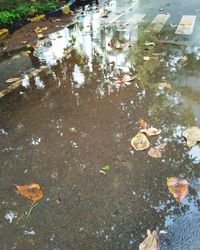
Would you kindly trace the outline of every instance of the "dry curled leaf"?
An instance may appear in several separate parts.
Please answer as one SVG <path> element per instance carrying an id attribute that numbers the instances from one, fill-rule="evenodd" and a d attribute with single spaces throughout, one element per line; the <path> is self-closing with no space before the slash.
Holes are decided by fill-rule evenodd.
<path id="1" fill-rule="evenodd" d="M 40 185 L 33 183 L 34 184 L 22 185 L 16 185 L 17 188 L 20 194 L 26 198 L 35 202 L 36 201 L 40 200 L 43 196 L 43 193 L 41 189 Z"/>
<path id="2" fill-rule="evenodd" d="M 161 158 L 162 154 L 161 153 L 162 149 L 164 149 L 166 145 L 167 144 L 160 144 L 160 145 L 153 147 L 150 148 L 148 152 L 148 155 L 154 158 Z"/>
<path id="3" fill-rule="evenodd" d="M 157 230 L 154 230 L 151 234 L 151 231 L 149 230 L 147 230 L 147 238 L 145 238 L 145 239 L 141 244 L 140 242 L 139 249 L 140 250 L 160 250 L 159 234 Z"/>
<path id="4" fill-rule="evenodd" d="M 155 136 L 160 134 L 161 132 L 162 131 L 158 129 L 153 127 L 151 127 L 147 129 L 141 129 L 140 132 L 145 133 L 149 136 Z"/>
<path id="5" fill-rule="evenodd" d="M 193 126 L 195 127 L 190 127 L 185 130 L 182 134 L 182 136 L 186 138 L 187 142 L 187 145 L 190 147 L 192 147 L 196 145 L 198 141 L 199 143 L 200 139 L 200 128 Z"/>
<path id="6" fill-rule="evenodd" d="M 150 144 L 147 138 L 143 133 L 139 132 L 136 136 L 132 138 L 131 143 L 132 147 L 137 151 L 145 150 L 146 149 L 150 146 Z"/>
<path id="7" fill-rule="evenodd" d="M 163 88 L 172 89 L 171 84 L 166 82 L 161 82 L 163 83 L 159 83 L 159 87 Z"/>
<path id="8" fill-rule="evenodd" d="M 20 78 L 9 78 L 11 79 L 7 79 L 6 82 L 7 83 L 12 83 L 20 80 Z"/>
<path id="9" fill-rule="evenodd" d="M 145 129 L 149 126 L 148 125 L 145 121 L 145 120 L 140 118 L 138 121 L 139 125 L 144 129 Z"/>
<path id="10" fill-rule="evenodd" d="M 169 177 L 171 178 L 167 178 L 167 185 L 170 192 L 171 192 L 178 203 L 181 203 L 184 198 L 188 192 L 188 184 L 187 180 L 180 180 L 176 177 Z"/>

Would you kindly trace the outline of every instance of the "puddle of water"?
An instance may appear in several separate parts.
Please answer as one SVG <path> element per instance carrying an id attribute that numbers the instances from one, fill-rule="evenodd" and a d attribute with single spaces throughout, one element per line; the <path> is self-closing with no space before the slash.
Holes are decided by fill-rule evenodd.
<path id="1" fill-rule="evenodd" d="M 197 82 L 198 76 L 199 56 L 198 49 L 182 47 L 178 48 L 163 45 L 147 46 L 145 42 L 156 42 L 156 35 L 144 32 L 145 24 L 137 27 L 137 41 L 133 47 L 129 47 L 130 33 L 117 31 L 115 26 L 106 28 L 102 24 L 95 10 L 80 18 L 79 24 L 72 28 L 67 28 L 51 35 L 47 39 L 40 42 L 41 47 L 37 49 L 31 58 L 31 65 L 38 69 L 40 65 L 46 66 L 41 70 L 34 70 L 32 74 L 24 72 L 23 86 L 0 100 L 0 123 L 1 187 L 1 209 L 0 213 L 4 235 L 0 236 L 2 249 L 28 249 L 91 249 L 136 249 L 145 236 L 147 228 L 153 230 L 157 226 L 168 231 L 167 236 L 162 238 L 162 249 L 174 249 L 180 235 L 183 240 L 187 232 L 189 239 L 199 234 L 198 223 L 193 218 L 199 217 L 199 190 L 193 186 L 182 204 L 178 206 L 166 188 L 166 178 L 170 176 L 185 178 L 198 187 L 199 169 L 199 146 L 189 149 L 181 135 L 186 127 L 199 124 L 199 92 L 196 84 L 189 83 L 191 75 Z M 130 145 L 130 140 L 139 131 L 138 118 L 143 118 L 151 125 L 163 130 L 158 138 L 149 138 L 151 145 L 168 142 L 161 159 L 150 158 L 146 152 L 135 152 Z M 33 182 L 40 183 L 46 196 L 32 212 L 28 223 L 24 229 L 24 214 L 31 204 L 15 192 L 14 184 L 24 184 Z M 107 44 L 112 40 L 126 44 L 122 50 L 112 48 Z M 116 83 L 125 75 L 138 77 L 135 81 L 127 83 Z M 172 86 L 172 90 L 160 89 L 157 83 L 168 80 Z M 180 229 L 179 225 L 186 227 L 184 223 L 185 217 L 189 228 L 195 228 L 195 235 Z M 107 164 L 111 169 L 103 176 L 99 171 Z M 152 60 L 144 61 L 144 56 L 150 56 Z M 180 249 L 186 249 L 179 242 Z M 187 60 L 181 61 L 186 54 Z"/>

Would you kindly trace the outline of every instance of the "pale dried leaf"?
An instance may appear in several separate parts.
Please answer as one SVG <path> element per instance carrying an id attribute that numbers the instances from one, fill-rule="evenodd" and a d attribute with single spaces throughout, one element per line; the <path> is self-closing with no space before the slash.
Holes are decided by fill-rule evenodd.
<path id="1" fill-rule="evenodd" d="M 162 155 L 161 150 L 165 148 L 164 147 L 167 145 L 165 144 L 161 144 L 155 147 L 151 147 L 148 152 L 148 155 L 154 158 L 161 158 Z"/>
<path id="2" fill-rule="evenodd" d="M 160 134 L 161 132 L 162 131 L 158 129 L 153 127 L 151 127 L 147 129 L 141 129 L 140 132 L 145 133 L 149 136 L 155 136 Z"/>
<path id="3" fill-rule="evenodd" d="M 193 126 L 195 127 L 190 127 L 185 130 L 182 134 L 182 136 L 186 138 L 187 142 L 187 145 L 190 147 L 192 147 L 196 145 L 198 141 L 199 143 L 200 139 L 200 128 Z"/>
<path id="4" fill-rule="evenodd" d="M 145 61 L 149 61 L 150 59 L 150 57 L 148 56 L 144 56 L 143 59 Z"/>
<path id="5" fill-rule="evenodd" d="M 150 146 L 150 144 L 147 138 L 143 133 L 139 132 L 136 136 L 132 138 L 131 143 L 132 147 L 137 151 L 145 150 L 146 149 Z"/>
<path id="6" fill-rule="evenodd" d="M 151 234 L 151 231 L 149 230 L 147 230 L 147 238 L 145 238 L 145 239 L 141 244 L 140 242 L 139 249 L 140 250 L 160 250 L 160 246 L 158 233 L 155 229 Z"/>

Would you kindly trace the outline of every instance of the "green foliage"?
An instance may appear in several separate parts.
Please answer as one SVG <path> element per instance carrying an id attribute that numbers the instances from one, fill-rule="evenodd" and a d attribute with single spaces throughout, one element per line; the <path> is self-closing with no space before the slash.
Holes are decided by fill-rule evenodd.
<path id="1" fill-rule="evenodd" d="M 31 17 L 34 15 L 43 14 L 49 11 L 57 8 L 61 6 L 62 4 L 58 2 L 36 3 L 38 2 L 34 3 L 32 3 L 31 6 L 25 5 L 22 6 L 17 8 L 5 11 L 1 11 L 0 14 L 0 25 L 3 26 L 7 26 L 12 25 L 16 22 L 20 22 L 25 20 L 29 17 Z"/>

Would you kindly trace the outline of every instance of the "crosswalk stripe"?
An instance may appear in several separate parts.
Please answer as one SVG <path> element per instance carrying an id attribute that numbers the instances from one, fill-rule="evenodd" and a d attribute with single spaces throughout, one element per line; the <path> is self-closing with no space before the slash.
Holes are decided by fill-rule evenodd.
<path id="1" fill-rule="evenodd" d="M 146 14 L 135 14 L 129 19 L 128 20 L 125 24 L 126 25 L 130 25 L 128 24 L 135 25 L 142 21 Z"/>
<path id="2" fill-rule="evenodd" d="M 158 14 L 152 22 L 147 29 L 149 31 L 160 32 L 163 27 L 167 21 L 170 16 L 170 14 Z"/>
<path id="3" fill-rule="evenodd" d="M 124 12 L 120 14 L 116 17 L 108 22 L 110 24 L 114 23 L 115 22 L 127 13 L 133 6 L 133 3 L 131 6 L 127 8 Z"/>
<path id="4" fill-rule="evenodd" d="M 196 16 L 190 15 L 184 15 L 181 20 L 178 26 L 176 32 L 175 30 L 175 34 L 181 34 L 188 35 L 192 34 L 193 31 L 196 18 Z"/>

